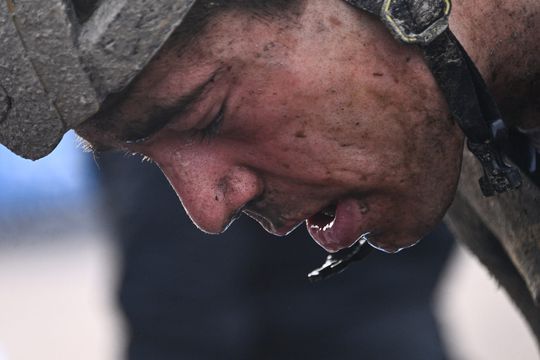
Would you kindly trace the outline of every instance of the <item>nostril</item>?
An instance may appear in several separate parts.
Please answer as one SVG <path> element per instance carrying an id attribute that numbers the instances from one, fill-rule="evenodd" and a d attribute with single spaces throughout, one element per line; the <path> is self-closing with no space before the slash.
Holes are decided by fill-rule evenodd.
<path id="1" fill-rule="evenodd" d="M 243 207 L 239 209 L 231 216 L 228 226 L 241 217 L 245 208 L 246 207 Z"/>
<path id="2" fill-rule="evenodd" d="M 260 204 L 263 203 L 265 196 L 264 192 L 260 191 L 257 196 L 253 197 L 249 202 L 245 204 L 244 209 L 247 208 L 256 208 L 260 207 Z"/>
<path id="3" fill-rule="evenodd" d="M 225 224 L 221 233 L 226 231 L 233 223 L 241 217 L 243 213 L 242 212 L 244 208 L 242 208 L 240 209 L 234 213 L 232 215 L 229 219 Z"/>

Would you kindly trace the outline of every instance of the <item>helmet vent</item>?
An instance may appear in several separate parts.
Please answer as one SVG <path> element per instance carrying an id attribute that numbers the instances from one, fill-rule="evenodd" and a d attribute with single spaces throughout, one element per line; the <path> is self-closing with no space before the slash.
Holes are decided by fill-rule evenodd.
<path id="1" fill-rule="evenodd" d="M 99 0 L 72 0 L 73 8 L 78 19 L 80 23 L 86 22 L 92 15 L 96 9 L 98 4 Z"/>

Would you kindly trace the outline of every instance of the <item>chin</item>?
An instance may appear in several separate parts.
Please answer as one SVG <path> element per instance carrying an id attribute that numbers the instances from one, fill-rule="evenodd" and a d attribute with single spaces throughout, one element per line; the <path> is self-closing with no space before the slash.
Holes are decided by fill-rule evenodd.
<path id="1" fill-rule="evenodd" d="M 400 252 L 402 250 L 412 247 L 417 244 L 434 229 L 441 220 L 439 217 L 428 223 L 424 223 L 418 226 L 404 230 L 399 230 L 375 233 L 367 237 L 368 243 L 374 248 L 384 252 L 392 254 Z"/>
<path id="2" fill-rule="evenodd" d="M 394 254 L 400 252 L 400 251 L 411 247 L 419 243 L 423 238 L 416 238 L 412 241 L 405 241 L 397 243 L 389 242 L 378 241 L 376 238 L 372 239 L 368 236 L 367 240 L 370 245 L 374 248 L 383 252 L 390 254 Z"/>

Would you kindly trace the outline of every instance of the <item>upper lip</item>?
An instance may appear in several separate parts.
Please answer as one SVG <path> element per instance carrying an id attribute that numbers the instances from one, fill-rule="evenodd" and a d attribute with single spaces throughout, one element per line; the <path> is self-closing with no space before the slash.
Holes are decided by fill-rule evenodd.
<path id="1" fill-rule="evenodd" d="M 287 235 L 295 229 L 307 219 L 316 214 L 322 211 L 327 206 L 323 206 L 316 211 L 307 213 L 305 214 L 312 214 L 293 218 L 289 218 L 284 216 L 279 216 L 279 219 L 273 221 L 269 216 L 262 215 L 260 211 L 256 211 L 246 208 L 242 210 L 245 214 L 253 218 L 257 221 L 269 232 L 275 235 L 282 236 Z"/>
<path id="2" fill-rule="evenodd" d="M 275 235 L 279 236 L 283 236 L 288 234 L 295 229 L 299 225 L 302 223 L 302 220 L 287 220 L 286 222 L 280 221 L 273 221 L 266 217 L 258 213 L 248 209 L 244 209 L 244 213 L 254 219 L 265 228 L 265 230 Z M 276 223 L 280 223 L 279 227 Z"/>
<path id="3" fill-rule="evenodd" d="M 302 223 L 304 219 L 288 219 L 280 217 L 280 219 L 276 221 L 272 221 L 270 218 L 252 210 L 244 209 L 243 212 L 257 221 L 264 227 L 266 231 L 278 236 L 283 236 L 288 234 L 291 232 Z"/>

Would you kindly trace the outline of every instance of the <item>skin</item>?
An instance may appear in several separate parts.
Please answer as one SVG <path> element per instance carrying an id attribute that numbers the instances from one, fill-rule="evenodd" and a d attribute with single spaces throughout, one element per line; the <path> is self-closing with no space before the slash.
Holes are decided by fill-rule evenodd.
<path id="1" fill-rule="evenodd" d="M 210 233 L 221 233 L 242 210 L 274 234 L 285 235 L 306 219 L 332 204 L 339 203 L 357 236 L 369 232 L 372 245 L 390 252 L 412 245 L 440 221 L 453 198 L 459 176 L 463 135 L 448 113 L 447 106 L 417 48 L 397 43 L 378 20 L 348 6 L 343 1 L 309 0 L 297 18 L 267 20 L 236 11 L 226 12 L 213 19 L 197 39 L 180 53 L 173 43 L 167 44 L 137 79 L 124 100 L 105 114 L 98 114 L 78 129 L 79 134 L 96 145 L 106 145 L 145 155 L 158 164 L 176 191 L 190 217 L 199 228 Z M 506 105 L 508 94 L 503 90 L 507 79 L 514 79 L 525 71 L 536 69 L 537 63 L 497 63 L 475 43 L 484 43 L 497 34 L 483 34 L 475 16 L 476 7 L 456 2 L 451 23 L 454 31 L 478 65 L 499 100 Z M 172 104 L 201 83 L 207 83 L 199 99 L 183 114 L 177 114 L 165 127 L 143 142 L 129 144 L 124 141 L 126 130 L 156 112 L 157 107 Z M 219 113 L 224 108 L 224 116 L 218 131 L 208 131 L 208 126 Z M 329 252 L 351 245 L 350 238 L 335 244 L 323 244 Z M 522 119 L 514 119 L 517 124 L 537 125 Z M 524 44 L 511 44 L 517 49 Z"/>

